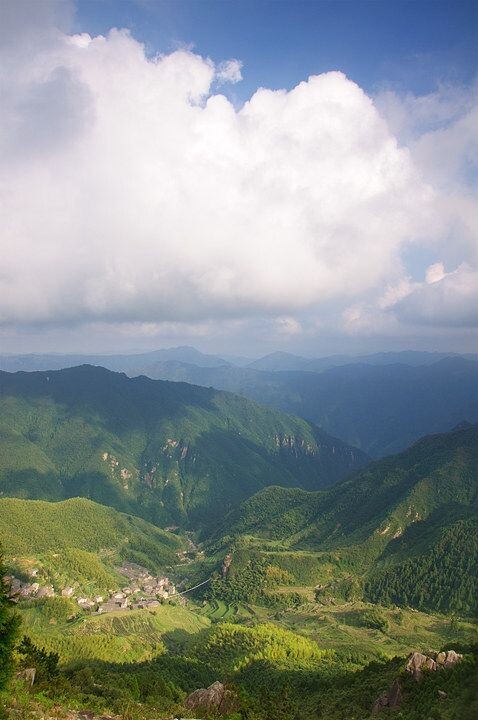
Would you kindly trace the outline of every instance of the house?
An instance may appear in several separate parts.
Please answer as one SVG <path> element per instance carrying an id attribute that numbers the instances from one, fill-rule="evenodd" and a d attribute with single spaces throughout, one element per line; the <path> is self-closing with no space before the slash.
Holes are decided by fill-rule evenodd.
<path id="1" fill-rule="evenodd" d="M 152 600 L 146 603 L 146 607 L 149 608 L 160 607 L 161 603 L 157 600 Z"/>
<path id="2" fill-rule="evenodd" d="M 51 597 L 55 596 L 55 592 L 53 587 L 50 585 L 48 586 L 40 587 L 37 592 L 36 595 L 37 598 L 47 597 Z"/>

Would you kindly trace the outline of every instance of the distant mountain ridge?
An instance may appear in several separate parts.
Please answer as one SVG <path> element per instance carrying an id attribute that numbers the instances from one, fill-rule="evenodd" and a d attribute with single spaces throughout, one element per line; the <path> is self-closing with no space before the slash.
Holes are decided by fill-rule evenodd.
<path id="1" fill-rule="evenodd" d="M 367 462 L 367 455 L 329 436 L 308 422 L 259 405 L 244 398 L 215 390 L 185 384 L 151 380 L 145 377 L 131 378 L 99 367 L 83 366 L 59 371 L 24 373 L 0 373 L 0 490 L 4 495 L 55 500 L 81 495 L 125 512 L 130 512 L 159 524 L 191 524 L 202 527 L 220 521 L 221 516 L 247 497 L 270 484 L 319 488 L 337 481 Z"/>
<path id="2" fill-rule="evenodd" d="M 269 372 L 247 368 L 227 367 L 207 368 L 172 362 L 154 364 L 150 369 L 150 375 L 239 393 L 256 401 L 304 418 L 323 428 L 327 432 L 375 457 L 403 450 L 419 438 L 428 434 L 449 431 L 461 420 L 478 422 L 478 362 L 460 357 L 448 357 L 430 365 L 381 364 L 375 365 L 358 363 L 330 368 L 320 373 L 297 371 L 283 371 Z"/>
<path id="3" fill-rule="evenodd" d="M 114 371 L 122 371 L 131 377 L 142 375 L 155 379 L 184 382 L 239 394 L 266 405 L 299 416 L 321 427 L 328 433 L 374 457 L 380 457 L 404 449 L 420 437 L 437 432 L 446 432 L 462 420 L 478 422 L 478 356 L 407 351 L 395 353 L 379 353 L 354 358 L 339 356 L 311 360 L 286 353 L 276 353 L 248 364 L 241 358 L 236 359 L 240 366 L 233 364 L 233 358 L 226 359 L 200 353 L 193 348 L 182 347 L 129 356 L 0 356 L 0 365 L 9 370 L 21 369 L 30 370 L 39 365 L 41 370 L 58 368 L 88 359 L 93 364 L 103 365 Z"/>
<path id="4" fill-rule="evenodd" d="M 254 360 L 244 357 L 226 354 L 220 355 L 203 353 L 190 346 L 179 346 L 150 351 L 134 353 L 102 354 L 80 353 L 46 353 L 6 354 L 0 355 L 0 370 L 11 372 L 22 370 L 29 372 L 34 371 L 63 369 L 84 364 L 97 365 L 115 371 L 125 372 L 129 374 L 144 374 L 149 376 L 156 363 L 178 363 L 206 368 L 225 367 L 247 368 L 266 372 L 291 371 L 322 372 L 331 368 L 353 364 L 385 365 L 397 363 L 414 366 L 429 365 L 449 357 L 459 357 L 478 361 L 478 354 L 467 353 L 414 351 L 381 352 L 361 355 L 333 355 L 316 358 L 306 358 L 286 352 L 277 351 Z"/>

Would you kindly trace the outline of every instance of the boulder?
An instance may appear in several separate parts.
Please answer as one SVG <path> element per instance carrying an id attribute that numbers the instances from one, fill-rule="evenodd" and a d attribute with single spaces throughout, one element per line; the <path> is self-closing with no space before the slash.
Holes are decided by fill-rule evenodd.
<path id="1" fill-rule="evenodd" d="M 184 703 L 185 707 L 191 710 L 199 709 L 210 712 L 226 715 L 238 709 L 237 695 L 217 681 L 207 688 L 202 688 L 195 691 L 188 696 Z"/>
<path id="2" fill-rule="evenodd" d="M 407 672 L 414 673 L 415 670 L 420 670 L 425 664 L 428 658 L 421 653 L 417 652 L 413 652 L 409 658 L 407 662 L 406 668 L 405 668 Z"/>
<path id="3" fill-rule="evenodd" d="M 446 668 L 454 666 L 456 664 L 462 660 L 463 656 L 459 654 L 452 650 L 449 650 L 446 655 L 445 666 Z"/>
<path id="4" fill-rule="evenodd" d="M 441 699 L 446 699 L 448 697 L 446 692 L 442 690 L 438 690 L 438 697 Z"/>
<path id="5" fill-rule="evenodd" d="M 402 698 L 401 692 L 401 688 L 398 680 L 395 680 L 388 692 L 389 698 L 389 707 L 396 707 L 400 706 Z"/>
<path id="6" fill-rule="evenodd" d="M 36 668 L 27 668 L 17 673 L 16 674 L 16 678 L 23 680 L 32 687 L 34 683 L 36 675 Z"/>
<path id="7" fill-rule="evenodd" d="M 405 668 L 407 672 L 411 673 L 417 682 L 423 680 L 423 671 L 426 670 L 434 672 L 438 669 L 449 668 L 461 661 L 463 656 L 452 650 L 445 652 L 441 652 L 436 655 L 436 660 L 421 653 L 415 652 L 409 657 Z"/>
<path id="8" fill-rule="evenodd" d="M 401 688 L 398 680 L 395 680 L 390 688 L 379 696 L 373 705 L 372 712 L 376 713 L 385 708 L 396 708 L 400 706 L 402 699 Z"/>

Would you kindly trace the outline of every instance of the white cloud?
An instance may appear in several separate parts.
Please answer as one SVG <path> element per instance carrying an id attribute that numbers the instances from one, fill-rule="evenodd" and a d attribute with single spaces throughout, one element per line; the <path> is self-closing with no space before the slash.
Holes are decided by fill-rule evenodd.
<path id="1" fill-rule="evenodd" d="M 456 270 L 448 273 L 444 272 L 443 264 L 439 263 L 428 269 L 425 283 L 418 284 L 410 294 L 397 303 L 395 311 L 399 319 L 419 325 L 435 325 L 447 327 L 478 327 L 478 271 L 463 262 Z"/>
<path id="2" fill-rule="evenodd" d="M 242 80 L 242 75 L 241 71 L 242 67 L 242 61 L 235 59 L 230 59 L 232 60 L 225 61 L 219 64 L 216 71 L 216 79 L 219 84 L 229 83 L 236 84 Z"/>
<path id="3" fill-rule="evenodd" d="M 18 52 L 10 37 L 2 52 L 10 71 L 0 75 L 0 89 L 5 100 L 1 107 L 0 182 L 2 265 L 0 276 L 0 321 L 7 323 L 118 322 L 153 335 L 160 323 L 204 323 L 225 318 L 276 317 L 281 334 L 301 333 L 301 313 L 349 313 L 349 324 L 357 326 L 357 308 L 372 307 L 370 297 L 377 297 L 376 306 L 385 315 L 402 299 L 409 282 L 401 258 L 403 249 L 421 240 L 436 242 L 443 230 L 442 198 L 407 147 L 401 147 L 369 96 L 339 71 L 311 77 L 290 91 L 259 89 L 239 111 L 222 94 L 213 94 L 214 83 L 240 81 L 241 65 L 237 59 L 216 64 L 187 50 L 147 59 L 142 46 L 126 31 L 113 30 L 106 36 L 68 35 L 65 29 L 52 31 L 50 19 L 39 27 L 34 53 Z M 468 199 L 460 194 L 451 201 L 455 209 L 466 205 Z"/>

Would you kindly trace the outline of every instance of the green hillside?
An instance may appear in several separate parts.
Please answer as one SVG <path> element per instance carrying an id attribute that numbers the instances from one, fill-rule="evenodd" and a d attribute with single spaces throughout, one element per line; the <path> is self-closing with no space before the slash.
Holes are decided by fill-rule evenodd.
<path id="1" fill-rule="evenodd" d="M 424 438 L 407 451 L 372 464 L 351 478 L 325 491 L 312 493 L 297 489 L 271 487 L 248 499 L 227 523 L 225 544 L 238 548 L 237 564 L 247 564 L 254 553 L 292 574 L 297 584 L 321 586 L 323 596 L 336 593 L 349 597 L 362 595 L 377 602 L 405 604 L 427 610 L 454 611 L 475 616 L 478 610 L 478 426 L 470 426 L 450 433 Z"/>
<path id="2" fill-rule="evenodd" d="M 293 371 L 273 371 L 252 367 L 199 367 L 193 364 L 170 361 L 159 361 L 141 368 L 141 372 L 150 377 L 189 382 L 238 393 L 261 403 L 304 418 L 374 457 L 380 457 L 403 450 L 424 435 L 448 431 L 464 419 L 474 423 L 478 422 L 478 361 L 462 357 L 449 357 L 420 366 L 408 365 L 407 353 L 403 358 L 397 353 L 393 364 L 368 364 L 370 359 L 349 359 L 349 363 L 340 367 L 329 367 L 319 374 L 304 364 Z"/>
<path id="3" fill-rule="evenodd" d="M 68 497 L 83 496 L 164 525 L 191 523 L 204 526 L 216 521 L 241 501 L 268 485 L 302 486 L 313 490 L 331 484 L 365 464 L 366 458 L 362 453 L 327 435 L 309 423 L 230 394 L 184 384 L 150 380 L 144 377 L 131 378 L 98 367 L 82 366 L 60 371 L 29 373 L 0 373 L 0 491 L 5 495 L 37 499 L 60 500 Z"/>
<path id="4" fill-rule="evenodd" d="M 177 563 L 177 552 L 183 548 L 185 542 L 175 535 L 164 531 L 139 518 L 123 514 L 83 498 L 76 498 L 56 503 L 50 502 L 9 498 L 0 498 L 0 539 L 7 563 L 18 572 L 28 574 L 29 569 L 35 567 L 38 571 L 38 579 L 52 583 L 57 591 L 69 585 L 103 591 L 124 582 L 119 579 L 114 568 L 125 560 L 135 562 L 149 568 L 153 571 Z"/>

